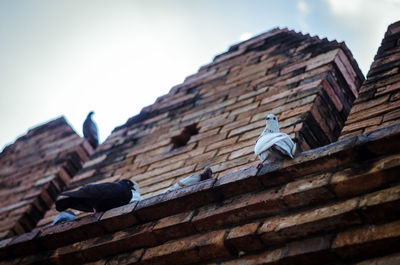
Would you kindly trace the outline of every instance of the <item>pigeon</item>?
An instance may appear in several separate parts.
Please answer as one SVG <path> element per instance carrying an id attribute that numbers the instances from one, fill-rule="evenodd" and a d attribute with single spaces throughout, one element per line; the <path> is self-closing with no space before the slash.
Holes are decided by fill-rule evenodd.
<path id="1" fill-rule="evenodd" d="M 287 156 L 293 159 L 296 149 L 296 145 L 286 133 L 281 133 L 279 129 L 278 119 L 275 115 L 269 114 L 266 118 L 266 126 L 264 130 L 258 138 L 256 142 L 254 151 L 261 161 L 256 168 L 260 169 L 265 162 L 273 162 L 278 161 L 283 159 Z"/>
<path id="2" fill-rule="evenodd" d="M 52 225 L 55 225 L 61 223 L 67 222 L 73 220 L 77 219 L 76 218 L 75 214 L 71 211 L 66 211 L 58 214 L 52 223 Z"/>
<path id="3" fill-rule="evenodd" d="M 136 189 L 139 185 L 137 183 L 127 179 L 125 179 L 115 183 L 106 182 L 108 183 L 93 184 L 87 185 L 75 191 L 61 193 L 62 198 L 58 199 L 56 202 L 56 209 L 59 211 L 63 211 L 69 208 L 87 212 L 93 212 L 94 215 L 98 211 L 104 211 L 127 204 L 131 201 L 133 194 L 137 192 Z"/>
<path id="4" fill-rule="evenodd" d="M 206 167 L 201 174 L 194 174 L 183 179 L 179 181 L 172 186 L 165 190 L 164 193 L 179 189 L 179 188 L 191 185 L 204 180 L 208 179 L 212 177 L 212 171 L 210 167 Z"/>
<path id="5" fill-rule="evenodd" d="M 99 143 L 98 138 L 98 131 L 97 127 L 95 123 L 92 119 L 92 116 L 94 113 L 92 110 L 87 116 L 83 124 L 83 132 L 84 138 L 86 138 L 94 149 L 96 149 Z"/>

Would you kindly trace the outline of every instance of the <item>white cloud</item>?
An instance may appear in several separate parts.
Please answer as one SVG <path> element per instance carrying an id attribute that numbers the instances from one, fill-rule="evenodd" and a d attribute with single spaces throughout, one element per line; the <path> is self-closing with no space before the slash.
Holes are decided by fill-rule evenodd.
<path id="1" fill-rule="evenodd" d="M 400 0 L 326 0 L 329 10 L 336 18 L 338 22 L 342 24 L 352 31 L 357 34 L 358 37 L 346 42 L 355 56 L 364 74 L 367 74 L 371 63 L 387 28 L 390 24 L 399 20 L 400 18 Z M 357 49 L 353 49 L 353 47 L 358 47 Z"/>
<path id="2" fill-rule="evenodd" d="M 363 2 L 367 2 L 366 1 L 358 0 L 328 0 L 329 5 L 333 14 L 338 15 L 346 15 L 348 16 L 357 15 L 362 9 Z"/>
<path id="3" fill-rule="evenodd" d="M 245 32 L 241 34 L 239 38 L 240 41 L 244 41 L 251 38 L 254 34 L 250 32 Z"/>
<path id="4" fill-rule="evenodd" d="M 305 1 L 298 1 L 297 3 L 297 7 L 300 12 L 304 15 L 308 15 L 310 11 L 310 9 L 308 5 Z"/>

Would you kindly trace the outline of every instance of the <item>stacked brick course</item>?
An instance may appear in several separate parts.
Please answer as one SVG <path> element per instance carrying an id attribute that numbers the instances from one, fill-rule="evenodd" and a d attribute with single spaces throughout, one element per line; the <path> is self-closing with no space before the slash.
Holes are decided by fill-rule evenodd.
<path id="1" fill-rule="evenodd" d="M 67 223 L 38 230 L 0 242 L 0 257 L 4 258 L 4 264 L 192 264 L 197 263 L 230 264 L 356 264 L 362 261 L 366 264 L 398 259 L 400 235 L 400 183 L 397 176 L 400 168 L 400 124 L 359 136 L 350 137 L 329 145 L 302 153 L 295 158 L 264 166 L 259 172 L 253 167 L 223 176 L 217 180 L 210 180 L 166 194 L 152 197 L 141 201 Z M 238 185 L 247 187 L 238 190 Z"/>
<path id="2" fill-rule="evenodd" d="M 99 148 L 74 179 L 69 188 L 74 189 L 88 183 L 107 181 L 115 181 L 125 178 L 129 178 L 139 183 L 142 195 L 147 198 L 159 194 L 178 180 L 191 174 L 201 172 L 206 166 L 210 166 L 217 177 L 255 164 L 254 143 L 265 125 L 265 118 L 268 113 L 275 113 L 279 118 L 282 131 L 288 133 L 297 142 L 299 151 L 303 151 L 333 142 L 337 139 L 363 80 L 363 76 L 345 44 L 313 37 L 285 29 L 274 29 L 247 41 L 234 45 L 226 52 L 215 57 L 214 61 L 200 68 L 199 72 L 187 78 L 184 83 L 173 87 L 167 95 L 159 97 L 153 105 L 144 108 L 140 114 L 128 120 L 126 124 L 117 128 Z M 57 212 L 51 211 L 46 216 L 50 220 Z"/>
<path id="3" fill-rule="evenodd" d="M 352 109 L 345 126 L 342 131 L 341 138 L 353 135 L 359 135 L 364 132 L 366 132 L 391 125 L 400 123 L 400 22 L 396 22 L 389 26 L 384 38 L 371 66 L 367 79 L 360 90 L 360 94 L 355 102 L 355 106 Z"/>
<path id="4" fill-rule="evenodd" d="M 19 138 L 11 145 L 5 148 L 0 157 L 0 239 L 31 231 L 53 203 L 56 197 L 63 188 L 68 185 L 71 177 L 81 168 L 84 161 L 88 160 L 89 155 L 93 151 L 84 139 L 78 136 L 66 122 L 64 118 L 59 118 L 44 125 L 32 129 L 25 135 Z"/>

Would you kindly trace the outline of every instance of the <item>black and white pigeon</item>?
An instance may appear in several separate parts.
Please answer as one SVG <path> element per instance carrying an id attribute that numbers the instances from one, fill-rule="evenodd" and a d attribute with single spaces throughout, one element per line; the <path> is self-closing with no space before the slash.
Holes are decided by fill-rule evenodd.
<path id="1" fill-rule="evenodd" d="M 255 153 L 261 161 L 257 167 L 260 169 L 262 165 L 266 162 L 273 162 L 281 160 L 287 157 L 293 158 L 296 150 L 296 145 L 286 133 L 281 133 L 279 127 L 278 120 L 276 116 L 272 114 L 268 114 L 266 118 L 266 126 L 264 130 L 258 138 L 255 145 Z"/>
<path id="2" fill-rule="evenodd" d="M 52 223 L 52 225 L 56 225 L 57 224 L 66 222 L 71 221 L 76 219 L 76 218 L 75 214 L 71 211 L 66 211 L 58 214 Z"/>
<path id="3" fill-rule="evenodd" d="M 87 116 L 83 124 L 83 132 L 84 138 L 86 138 L 92 146 L 95 150 L 96 149 L 99 143 L 98 136 L 98 130 L 97 126 L 93 120 L 92 121 L 92 116 L 94 113 L 92 110 Z"/>
<path id="4" fill-rule="evenodd" d="M 108 182 L 97 184 L 91 184 L 84 186 L 78 190 L 74 191 L 61 193 L 61 198 L 56 201 L 56 209 L 59 211 L 63 211 L 69 208 L 87 212 L 93 212 L 94 214 L 98 211 L 104 211 L 130 203 L 131 199 L 138 193 L 138 184 L 135 182 L 128 179 L 125 179 L 115 183 Z"/>
<path id="5" fill-rule="evenodd" d="M 191 185 L 204 180 L 208 179 L 212 177 L 212 171 L 210 167 L 206 167 L 201 174 L 194 174 L 183 179 L 179 181 L 172 186 L 165 190 L 164 193 L 179 189 L 179 188 Z"/>

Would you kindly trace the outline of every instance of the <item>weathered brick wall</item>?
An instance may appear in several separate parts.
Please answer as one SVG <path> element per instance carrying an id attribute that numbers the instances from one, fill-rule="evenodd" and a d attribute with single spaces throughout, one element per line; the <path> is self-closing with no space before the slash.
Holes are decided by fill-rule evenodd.
<path id="1" fill-rule="evenodd" d="M 344 44 L 305 35 L 284 29 L 275 29 L 249 40 L 233 46 L 225 53 L 216 56 L 213 62 L 200 68 L 199 72 L 189 77 L 181 84 L 172 88 L 168 94 L 158 98 L 154 104 L 143 109 L 140 114 L 128 120 L 126 124 L 116 129 L 99 148 L 74 179 L 68 188 L 73 189 L 88 183 L 107 181 L 116 181 L 123 178 L 129 178 L 138 182 L 144 197 L 150 197 L 159 193 L 179 179 L 203 170 L 205 166 L 210 166 L 217 177 L 255 164 L 257 159 L 253 152 L 255 142 L 265 125 L 265 118 L 268 113 L 275 113 L 279 118 L 282 131 L 288 133 L 298 144 L 298 150 L 303 151 L 330 143 L 336 140 L 351 108 L 359 87 L 363 81 L 363 77 L 351 54 Z M 45 216 L 49 219 L 57 213 L 54 209 Z"/>
<path id="2" fill-rule="evenodd" d="M 387 127 L 342 139 L 334 143 L 300 153 L 294 158 L 266 165 L 260 170 L 248 163 L 243 164 L 231 162 L 232 166 L 218 171 L 218 179 L 211 179 L 172 192 L 156 195 L 157 191 L 147 193 L 146 199 L 63 224 L 38 228 L 29 233 L 0 241 L 0 264 L 159 264 L 364 264 L 398 264 L 400 259 L 400 182 L 398 176 L 400 165 L 400 124 L 395 124 Z M 185 174 L 177 170 L 187 167 L 188 160 L 206 155 L 208 147 L 223 142 L 216 150 L 215 157 L 223 150 L 229 149 L 225 160 L 216 164 L 227 163 L 232 154 L 246 148 L 240 145 L 241 136 L 254 133 L 249 139 L 256 137 L 264 125 L 250 126 L 257 110 L 276 113 L 282 117 L 286 107 L 291 98 L 300 96 L 302 92 L 290 93 L 300 86 L 319 80 L 332 84 L 329 75 L 335 76 L 335 80 L 350 81 L 350 76 L 343 77 L 344 70 L 351 73 L 341 54 L 351 62 L 349 54 L 343 46 L 315 69 L 311 67 L 310 71 L 326 69 L 314 76 L 295 81 L 293 85 L 276 91 L 269 86 L 259 93 L 258 88 L 251 91 L 244 90 L 246 95 L 238 101 L 242 94 L 233 87 L 223 91 L 225 98 L 214 101 L 196 93 L 211 83 L 226 82 L 232 69 L 215 80 L 203 69 L 216 65 L 215 75 L 229 61 L 252 52 L 244 44 L 255 45 L 261 36 L 233 47 L 227 53 L 217 57 L 213 63 L 200 69 L 201 77 L 191 76 L 191 82 L 201 82 L 192 86 L 190 82 L 173 88 L 170 93 L 116 130 L 85 165 L 71 188 L 93 181 L 113 181 L 136 172 L 158 172 L 145 178 L 156 177 L 159 181 Z M 324 103 L 327 95 L 333 101 L 336 96 L 345 101 L 336 101 L 335 108 L 343 104 L 343 109 L 350 108 L 345 103 L 348 96 L 358 94 L 350 86 L 341 88 L 347 96 L 329 92 L 329 88 L 321 89 L 309 86 L 305 97 L 315 94 Z M 254 101 L 239 104 L 251 98 L 268 102 L 283 101 L 271 109 L 262 109 L 261 102 L 254 108 L 238 114 L 251 113 L 246 124 L 229 117 L 232 111 L 254 103 Z M 302 148 L 307 149 L 301 136 L 304 130 L 316 129 L 307 127 L 309 120 L 303 119 L 300 131 L 288 131 L 296 136 Z M 315 101 L 306 114 L 319 121 L 313 107 L 321 108 Z M 238 124 L 226 132 L 226 140 L 218 138 L 223 128 L 234 123 Z M 210 134 L 201 126 L 192 126 L 194 122 L 220 129 Z M 313 38 L 318 44 L 309 46 L 310 50 L 321 48 L 320 44 L 338 45 Z M 197 155 L 187 156 L 199 148 L 201 140 L 208 141 Z M 287 30 L 266 32 L 266 40 Z M 143 163 L 142 157 L 151 161 L 144 169 L 133 165 Z M 295 69 L 303 64 L 300 59 L 288 65 Z M 285 58 L 282 52 L 287 50 L 278 48 L 279 52 L 268 54 Z M 214 109 L 211 102 L 220 105 L 230 100 L 234 102 Z M 218 96 L 220 85 L 207 91 Z M 301 71 L 281 82 L 287 81 L 305 73 Z M 331 49 L 320 51 L 327 58 Z M 227 145 L 231 132 L 236 138 Z M 167 168 L 174 163 L 180 164 L 176 169 Z M 269 49 L 266 43 L 255 46 Z M 333 129 L 330 137 L 334 138 L 338 136 Z M 320 133 L 324 133 L 323 127 L 318 124 Z M 297 126 L 288 122 L 284 127 Z M 250 156 L 250 151 L 238 157 Z M 171 152 L 173 145 L 181 146 Z M 212 78 L 202 84 L 203 78 Z M 232 105 L 227 115 L 223 113 Z M 233 130 L 243 130 L 234 135 Z M 210 141 L 213 137 L 219 139 L 215 142 Z M 306 57 L 310 60 L 319 55 Z M 209 99 L 211 104 L 203 106 Z M 165 128 L 168 123 L 174 126 Z M 264 93 L 269 97 L 260 97 Z M 212 119 L 219 116 L 224 119 Z"/>
<path id="3" fill-rule="evenodd" d="M 366 264 L 384 264 L 399 257 L 400 228 L 400 183 L 398 177 L 400 166 L 400 124 L 367 134 L 347 138 L 329 145 L 302 153 L 292 160 L 287 160 L 265 166 L 258 173 L 255 166 L 223 176 L 217 180 L 210 180 L 172 192 L 156 196 L 101 213 L 84 217 L 78 220 L 37 230 L 8 240 L 0 241 L 0 258 L 7 264 L 150 264 L 154 265 L 169 264 L 357 264 L 362 261 Z"/>
<path id="4" fill-rule="evenodd" d="M 19 138 L 11 145 L 5 148 L 0 156 L 0 238 L 3 238 L 27 232 L 31 230 L 53 203 L 57 195 L 69 182 L 71 177 L 81 168 L 84 161 L 88 160 L 89 154 L 93 151 L 84 139 L 78 136 L 62 117 L 30 130 L 27 134 Z"/>
<path id="5" fill-rule="evenodd" d="M 359 135 L 364 132 L 366 132 L 391 125 L 400 123 L 400 21 L 389 26 L 384 38 L 371 66 L 367 79 L 360 89 L 360 93 L 352 109 L 345 126 L 342 131 L 341 138 L 353 135 Z"/>

